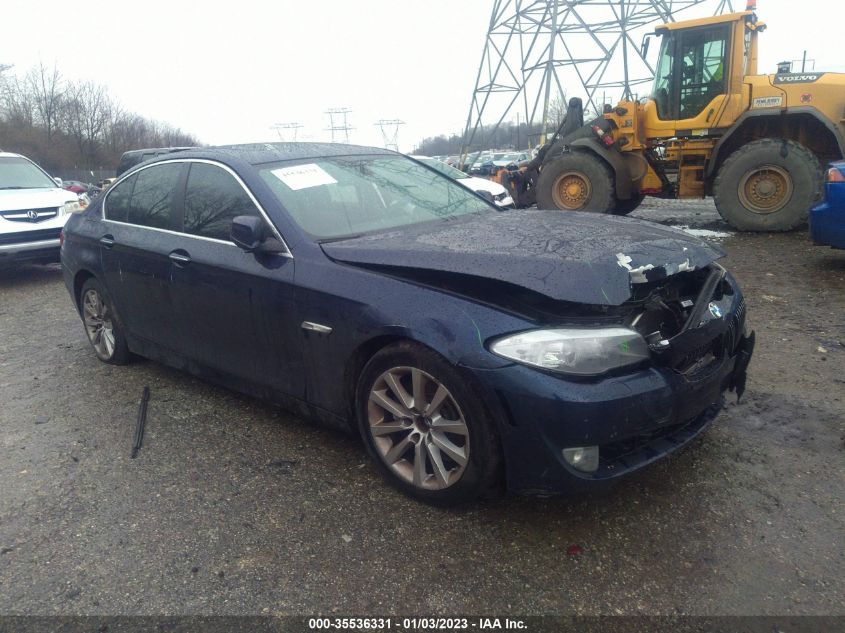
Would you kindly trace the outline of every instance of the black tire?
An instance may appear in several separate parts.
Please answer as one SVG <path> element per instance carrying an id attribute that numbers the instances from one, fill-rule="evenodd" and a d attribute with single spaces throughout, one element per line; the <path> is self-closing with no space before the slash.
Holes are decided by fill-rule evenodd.
<path id="1" fill-rule="evenodd" d="M 359 431 L 367 449 L 381 475 L 393 486 L 412 497 L 436 505 L 451 506 L 495 495 L 501 488 L 501 449 L 495 424 L 475 389 L 457 369 L 432 350 L 411 342 L 402 342 L 387 346 L 374 355 L 364 367 L 358 381 L 355 407 Z M 430 395 L 442 386 L 449 394 L 432 413 L 401 419 L 370 398 L 374 390 L 390 397 L 393 402 L 401 404 L 401 398 L 396 398 L 393 391 L 378 390 L 379 385 L 387 386 L 384 377 L 390 372 L 400 380 L 407 397 L 413 392 L 412 375 L 402 376 L 402 370 L 416 370 L 425 376 L 425 389 Z M 451 460 L 450 453 L 436 449 L 441 469 L 452 467 L 443 482 L 437 478 L 431 445 L 437 443 L 429 436 L 436 432 L 443 438 L 442 427 L 432 426 L 428 416 L 450 424 L 452 418 L 464 421 L 465 436 L 449 434 L 446 438 L 466 455 L 464 466 Z M 415 474 L 416 457 L 421 456 L 426 477 L 423 484 L 417 485 Z M 377 441 L 372 428 L 380 423 L 396 428 L 395 432 L 379 432 Z M 403 442 L 408 446 L 389 467 L 388 461 L 394 448 L 402 451 Z M 427 425 L 428 431 L 418 432 L 419 426 Z M 435 490 L 429 486 L 442 486 Z"/>
<path id="2" fill-rule="evenodd" d="M 616 215 L 628 215 L 639 207 L 643 201 L 645 197 L 644 195 L 634 194 L 632 198 L 628 200 L 618 200 L 612 212 Z"/>
<path id="3" fill-rule="evenodd" d="M 741 231 L 791 231 L 806 223 L 810 207 L 820 198 L 823 187 L 823 169 L 818 159 L 809 149 L 794 141 L 783 139 L 763 139 L 749 143 L 729 156 L 720 168 L 714 186 L 715 203 L 722 218 L 733 227 Z"/>
<path id="4" fill-rule="evenodd" d="M 78 299 L 79 310 L 88 339 L 98 359 L 108 364 L 123 365 L 129 362 L 131 356 L 122 327 L 116 318 L 112 300 L 102 284 L 96 279 L 92 277 L 83 284 Z M 93 298 L 92 294 L 99 297 L 103 310 L 97 319 L 89 308 L 88 300 Z M 91 331 L 97 327 L 98 320 L 102 325 L 99 338 Z M 109 344 L 105 334 L 110 331 L 113 338 L 113 343 Z"/>
<path id="5" fill-rule="evenodd" d="M 537 206 L 541 209 L 557 209 L 569 211 L 584 211 L 598 213 L 612 213 L 616 205 L 614 176 L 609 166 L 603 161 L 592 153 L 580 151 L 566 153 L 543 167 L 537 182 Z M 570 194 L 566 183 L 571 182 L 572 188 L 578 193 Z"/>

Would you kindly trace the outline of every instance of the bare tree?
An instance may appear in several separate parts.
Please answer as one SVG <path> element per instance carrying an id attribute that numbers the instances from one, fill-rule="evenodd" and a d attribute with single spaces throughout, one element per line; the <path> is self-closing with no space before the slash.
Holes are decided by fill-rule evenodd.
<path id="1" fill-rule="evenodd" d="M 88 169 L 115 166 L 124 151 L 148 147 L 187 145 L 198 145 L 198 140 L 176 127 L 128 112 L 112 99 L 102 85 L 91 82 L 77 84 L 65 83 L 56 66 L 51 69 L 41 64 L 22 76 L 11 73 L 7 65 L 0 64 L 0 137 L 4 150 L 22 152 L 49 169 L 58 170 L 72 168 Z"/>
<path id="2" fill-rule="evenodd" d="M 89 162 L 95 161 L 97 146 L 107 125 L 110 106 L 110 100 L 104 88 L 91 82 L 87 82 L 76 85 L 67 91 L 62 110 L 66 124 L 67 132 L 72 136 L 80 153 L 80 157 Z"/>
<path id="3" fill-rule="evenodd" d="M 21 128 L 30 128 L 34 127 L 36 109 L 35 96 L 29 87 L 28 83 L 19 81 L 17 77 L 4 77 L 0 89 L 0 110 L 7 121 Z"/>
<path id="4" fill-rule="evenodd" d="M 26 81 L 35 101 L 35 108 L 40 123 L 44 128 L 48 143 L 52 142 L 54 133 L 57 130 L 64 87 L 61 75 L 56 66 L 51 69 L 46 68 L 41 61 L 38 67 L 32 69 L 26 76 Z"/>
<path id="5" fill-rule="evenodd" d="M 553 123 L 555 128 L 559 127 L 566 115 L 568 110 L 568 104 L 566 94 L 562 93 L 549 102 L 549 121 Z"/>

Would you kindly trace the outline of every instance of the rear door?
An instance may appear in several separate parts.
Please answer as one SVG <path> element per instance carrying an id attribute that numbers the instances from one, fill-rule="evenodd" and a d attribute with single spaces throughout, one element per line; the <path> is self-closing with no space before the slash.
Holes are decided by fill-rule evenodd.
<path id="1" fill-rule="evenodd" d="M 111 189 L 104 200 L 104 231 L 100 237 L 101 259 L 107 288 L 113 299 L 117 311 L 131 337 L 139 337 L 179 353 L 185 353 L 184 338 L 180 325 L 174 319 L 170 287 L 171 253 L 178 248 L 181 236 L 174 231 L 176 219 L 174 212 L 176 199 L 187 165 L 181 161 L 153 165 L 137 172 Z"/>
<path id="2" fill-rule="evenodd" d="M 180 229 L 185 235 L 178 259 L 171 262 L 172 297 L 177 318 L 186 325 L 186 343 L 191 349 L 191 356 L 207 367 L 298 397 L 304 397 L 304 372 L 302 368 L 301 335 L 294 304 L 294 262 L 292 257 L 275 254 L 253 254 L 242 251 L 229 238 L 232 219 L 237 216 L 255 216 L 269 224 L 256 199 L 231 169 L 210 161 L 192 161 L 187 176 L 185 193 L 180 209 Z"/>

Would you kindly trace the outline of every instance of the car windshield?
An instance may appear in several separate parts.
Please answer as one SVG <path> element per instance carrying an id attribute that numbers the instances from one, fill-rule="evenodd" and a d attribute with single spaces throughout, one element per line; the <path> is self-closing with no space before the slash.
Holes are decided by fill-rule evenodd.
<path id="1" fill-rule="evenodd" d="M 375 231 L 415 225 L 433 221 L 443 221 L 471 214 L 497 212 L 495 208 L 463 186 L 405 157 L 389 155 L 320 158 L 294 164 L 284 162 L 259 166 L 259 173 L 298 225 L 316 240 L 337 239 Z"/>
<path id="2" fill-rule="evenodd" d="M 52 180 L 38 167 L 26 159 L 12 156 L 0 157 L 0 190 L 19 189 L 57 188 L 56 183 Z"/>
<path id="3" fill-rule="evenodd" d="M 466 179 L 470 177 L 469 175 L 451 166 L 436 159 L 419 157 L 417 160 L 434 169 L 448 177 L 455 179 Z"/>

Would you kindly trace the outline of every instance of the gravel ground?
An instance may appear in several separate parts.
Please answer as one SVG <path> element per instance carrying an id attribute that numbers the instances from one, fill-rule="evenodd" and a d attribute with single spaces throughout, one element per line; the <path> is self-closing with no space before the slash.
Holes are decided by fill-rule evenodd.
<path id="1" fill-rule="evenodd" d="M 729 233 L 709 204 L 650 203 L 636 212 L 640 217 L 705 231 L 728 252 L 727 262 L 747 293 L 751 324 L 759 335 L 746 398 L 729 406 L 712 428 L 683 452 L 636 475 L 601 497 L 571 500 L 510 497 L 460 510 L 434 509 L 409 500 L 382 484 L 354 439 L 148 361 L 117 368 L 95 361 L 56 267 L 26 267 L 0 273 L 0 613 L 5 614 L 529 614 L 845 614 L 845 253 L 812 246 L 805 234 L 749 235 Z M 144 448 L 136 460 L 128 459 L 142 386 L 152 389 Z"/>

